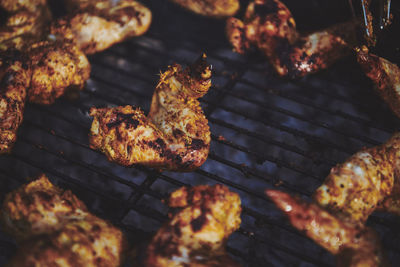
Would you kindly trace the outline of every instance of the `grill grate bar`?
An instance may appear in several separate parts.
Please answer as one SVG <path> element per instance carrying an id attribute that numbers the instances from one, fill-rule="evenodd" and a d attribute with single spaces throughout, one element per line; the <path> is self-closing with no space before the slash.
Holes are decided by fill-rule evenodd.
<path id="1" fill-rule="evenodd" d="M 393 131 L 389 128 L 382 125 L 371 124 L 371 121 L 363 118 L 346 113 L 340 110 L 332 110 L 322 106 L 317 105 L 312 101 L 305 98 L 300 97 L 297 95 L 284 92 L 277 89 L 268 88 L 268 89 L 256 84 L 245 78 L 241 78 L 240 82 L 251 86 L 257 89 L 270 95 L 274 95 L 290 100 L 321 111 L 325 112 L 334 116 L 341 117 L 348 120 L 358 123 L 365 127 L 373 128 L 390 133 Z M 376 121 L 373 122 L 376 123 Z"/>
<path id="2" fill-rule="evenodd" d="M 49 166 L 44 167 L 34 162 L 28 158 L 23 156 L 12 154 L 11 156 L 16 159 L 41 170 L 46 173 L 49 173 L 71 183 L 72 183 L 93 193 L 100 196 L 104 199 L 109 199 L 116 202 L 123 204 L 123 201 L 118 198 L 112 196 L 108 194 L 105 194 L 90 187 L 71 177 L 67 176 L 52 168 L 47 167 Z M 283 246 L 283 245 L 268 239 L 264 240 L 260 239 L 256 239 L 258 242 L 267 243 L 284 252 L 297 257 L 305 261 L 316 264 L 320 263 L 319 261 L 298 253 L 298 252 L 290 248 Z M 165 221 L 167 217 L 156 210 L 148 208 L 144 209 L 139 206 L 132 205 L 130 208 L 146 216 L 157 220 L 161 222 Z M 37 144 L 26 139 L 22 137 L 20 140 L 36 148 L 45 152 L 69 161 L 72 159 L 66 158 L 64 155 L 51 151 L 45 147 Z M 254 235 L 248 231 L 241 227 L 237 232 L 248 237 Z M 306 238 L 299 233 L 291 229 L 291 231 L 300 237 Z M 118 222 L 118 218 L 111 218 L 111 222 Z M 277 224 L 274 226 L 284 229 L 281 224 Z M 244 207 L 247 213 L 250 210 Z M 210 176 L 210 174 L 205 173 L 206 176 Z M 226 180 L 224 184 L 228 184 Z M 251 214 L 255 214 L 254 212 Z"/>
<path id="3" fill-rule="evenodd" d="M 266 120 L 263 118 L 256 118 L 250 115 L 245 112 L 241 112 L 229 107 L 223 105 L 219 105 L 218 108 L 222 109 L 235 114 L 239 115 L 257 122 L 260 122 L 266 125 L 289 133 L 295 135 L 299 136 L 308 140 L 331 146 L 331 147 L 345 152 L 349 154 L 355 153 L 351 150 L 348 147 L 339 145 L 319 137 L 305 133 L 305 132 L 301 131 L 282 125 L 271 120 Z M 98 93 L 92 92 L 83 91 L 82 93 L 86 93 L 94 95 L 102 98 L 105 100 L 112 100 L 112 102 L 122 105 L 128 104 L 127 103 L 123 103 L 119 100 L 111 97 L 110 95 L 104 96 Z M 130 90 L 124 86 L 112 82 L 108 82 L 108 84 L 112 85 L 114 88 L 122 91 L 127 92 L 140 96 L 140 95 Z M 104 83 L 104 80 L 100 78 L 96 74 L 92 74 L 92 80 L 98 80 Z M 206 99 L 201 99 L 201 102 L 208 103 Z M 141 78 L 141 80 L 148 81 L 148 80 Z M 371 141 L 376 142 L 377 141 Z"/>

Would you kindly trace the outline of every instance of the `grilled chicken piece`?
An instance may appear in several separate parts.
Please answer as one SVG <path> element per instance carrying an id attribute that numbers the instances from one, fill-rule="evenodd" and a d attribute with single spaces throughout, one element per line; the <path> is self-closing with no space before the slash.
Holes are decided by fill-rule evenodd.
<path id="1" fill-rule="evenodd" d="M 203 185 L 191 188 L 183 187 L 177 190 L 171 194 L 168 200 L 168 205 L 177 210 L 170 214 L 170 220 L 161 227 L 148 245 L 144 261 L 139 266 L 159 267 L 166 266 L 170 267 L 197 266 L 240 266 L 227 255 L 224 246 L 227 239 L 235 230 L 239 228 L 241 221 L 240 216 L 241 210 L 240 199 L 238 194 L 229 191 L 227 187 L 218 184 L 214 186 Z"/>
<path id="2" fill-rule="evenodd" d="M 1 219 L 4 229 L 10 234 L 19 240 L 23 240 L 28 239 L 35 235 L 46 234 L 53 232 L 63 227 L 66 221 L 84 217 L 87 212 L 85 204 L 78 199 L 70 190 L 66 191 L 53 185 L 43 173 L 38 179 L 22 186 L 16 190 L 6 195 L 1 212 Z"/>
<path id="3" fill-rule="evenodd" d="M 73 43 L 67 40 L 60 41 L 48 41 L 36 43 L 30 48 L 29 53 L 33 68 L 32 79 L 28 93 L 28 101 L 40 104 L 51 104 L 68 90 L 82 90 L 90 75 L 90 65 L 86 57 L 80 49 Z"/>
<path id="4" fill-rule="evenodd" d="M 367 47 L 364 46 L 360 48 L 356 48 L 357 60 L 365 74 L 369 77 L 375 86 L 376 90 L 381 97 L 389 106 L 394 113 L 400 118 L 400 93 L 397 88 L 400 88 L 400 68 L 395 64 L 385 59 L 370 53 L 369 52 Z"/>
<path id="5" fill-rule="evenodd" d="M 387 266 L 387 261 L 378 237 L 376 233 L 371 229 L 367 227 L 341 220 L 338 216 L 334 216 L 317 205 L 313 203 L 309 203 L 293 197 L 286 193 L 274 190 L 267 190 L 266 193 L 271 199 L 288 217 L 292 225 L 300 231 L 333 254 L 337 256 L 338 262 L 338 266 L 357 267 L 367 266 L 370 267 Z"/>
<path id="6" fill-rule="evenodd" d="M 26 49 L 25 53 L 7 50 L 0 58 L 0 154 L 10 152 L 16 140 L 16 133 L 23 119 L 23 114 L 26 98 L 31 102 L 42 104 L 51 104 L 68 90 L 76 89 L 82 89 L 90 73 L 90 65 L 85 55 L 73 43 L 66 41 L 42 41 L 44 42 L 35 43 Z"/>
<path id="7" fill-rule="evenodd" d="M 232 16 L 236 14 L 239 9 L 240 5 L 239 0 L 170 0 L 173 2 L 197 14 L 210 17 L 221 18 Z"/>
<path id="8" fill-rule="evenodd" d="M 364 149 L 350 157 L 349 159 L 333 168 L 323 184 L 316 191 L 314 195 L 314 200 L 320 205 L 334 214 L 342 214 L 354 223 L 365 223 L 369 215 L 377 208 L 383 209 L 400 215 L 399 196 L 400 176 L 399 178 L 400 154 L 400 133 L 396 133 L 384 144 L 372 148 Z"/>
<path id="9" fill-rule="evenodd" d="M 23 120 L 23 115 L 27 93 L 26 91 L 29 86 L 32 72 L 30 64 L 26 63 L 27 58 L 23 55 L 17 52 L 0 55 L 0 154 L 10 152 L 17 138 L 17 131 Z"/>
<path id="10" fill-rule="evenodd" d="M 4 24 L 0 26 L 0 44 L 14 38 L 26 34 L 38 37 L 43 35 L 47 25 L 51 18 L 51 14 L 45 0 L 25 1 L 0 0 L 0 8 L 7 17 Z M 3 47 L 2 50 L 6 50 Z"/>
<path id="11" fill-rule="evenodd" d="M 152 20 L 151 12 L 147 7 L 133 0 L 128 0 L 110 1 L 70 1 L 73 3 L 77 3 L 80 8 L 72 14 L 58 20 L 51 25 L 50 33 L 61 39 L 69 39 L 75 41 L 80 49 L 86 54 L 92 54 L 106 49 L 114 44 L 122 41 L 129 37 L 138 36 L 144 34 L 148 29 Z"/>
<path id="12" fill-rule="evenodd" d="M 134 164 L 140 164 L 163 170 L 184 171 L 190 171 L 197 168 L 203 164 L 207 158 L 210 144 L 210 133 L 208 122 L 203 113 L 197 99 L 205 94 L 211 86 L 211 67 L 207 63 L 205 54 L 191 66 L 183 70 L 180 65 L 176 64 L 168 67 L 167 71 L 163 73 L 153 95 L 150 111 L 147 118 L 140 109 L 129 106 L 109 108 L 92 108 L 90 114 L 94 117 L 90 134 L 90 146 L 105 153 L 110 161 L 113 161 L 125 166 L 130 166 Z"/>
<path id="13" fill-rule="evenodd" d="M 65 191 L 53 185 L 43 174 L 39 179 L 25 185 L 7 195 L 3 204 L 1 220 L 8 232 L 21 242 L 21 247 L 8 264 L 8 266 L 18 267 L 23 266 L 69 266 L 73 267 L 96 266 L 120 266 L 122 262 L 122 254 L 125 247 L 125 240 L 121 231 L 105 221 L 89 213 L 83 203 L 69 191 Z"/>
<path id="14" fill-rule="evenodd" d="M 87 267 L 108 266 L 106 267 L 119 266 L 122 264 L 121 253 L 124 247 L 123 236 L 122 232 L 107 222 L 90 214 L 86 214 L 84 219 L 71 219 L 58 230 L 43 236 L 36 237 L 22 244 L 18 251 L 7 265 L 8 267 L 37 266 L 50 267 L 52 266 Z"/>
<path id="15" fill-rule="evenodd" d="M 301 36 L 296 30 L 296 24 L 290 11 L 284 4 L 277 0 L 255 0 L 248 5 L 243 21 L 236 18 L 228 18 L 227 23 L 226 30 L 228 38 L 232 45 L 235 51 L 242 54 L 252 46 L 256 47 L 262 51 L 280 76 L 286 76 L 292 78 L 301 77 L 318 71 L 327 68 L 339 59 L 350 53 L 352 47 L 356 42 L 356 31 L 357 23 L 352 21 L 337 25 L 327 29 L 307 35 Z"/>

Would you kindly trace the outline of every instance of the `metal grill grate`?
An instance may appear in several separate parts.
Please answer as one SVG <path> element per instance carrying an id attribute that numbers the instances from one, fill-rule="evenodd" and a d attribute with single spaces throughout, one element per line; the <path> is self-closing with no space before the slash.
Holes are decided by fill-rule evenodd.
<path id="1" fill-rule="evenodd" d="M 54 106 L 27 105 L 25 119 L 19 134 L 19 139 L 12 154 L 0 157 L 0 196 L 19 186 L 27 178 L 45 172 L 60 186 L 73 190 L 96 214 L 111 221 L 125 230 L 132 245 L 139 244 L 157 230 L 165 219 L 167 210 L 160 200 L 173 190 L 182 185 L 223 183 L 240 194 L 243 203 L 242 224 L 240 230 L 232 235 L 228 243 L 229 252 L 239 261 L 248 266 L 334 266 L 334 257 L 292 228 L 283 216 L 263 194 L 264 189 L 276 187 L 307 197 L 318 187 L 333 165 L 344 160 L 362 147 L 375 145 L 384 141 L 399 127 L 400 123 L 373 92 L 371 86 L 351 59 L 344 60 L 325 72 L 293 82 L 276 78 L 265 60 L 257 54 L 246 57 L 233 53 L 225 39 L 223 22 L 201 18 L 188 13 L 166 2 L 151 1 L 150 5 L 154 11 L 154 22 L 149 33 L 142 37 L 126 41 L 90 58 L 92 65 L 91 78 L 78 101 L 59 100 Z M 200 169 L 192 173 L 159 173 L 143 167 L 125 168 L 108 162 L 105 156 L 89 148 L 87 136 L 91 122 L 88 112 L 91 106 L 118 105 L 129 104 L 139 106 L 148 111 L 153 89 L 158 80 L 157 74 L 172 62 L 189 63 L 205 50 L 215 71 L 212 90 L 201 100 L 212 131 L 211 152 L 207 161 Z M 396 218 L 378 214 L 371 217 L 369 224 L 379 231 L 392 263 L 400 260 L 400 235 Z M 4 263 L 16 249 L 13 241 L 0 233 L 0 263 Z"/>

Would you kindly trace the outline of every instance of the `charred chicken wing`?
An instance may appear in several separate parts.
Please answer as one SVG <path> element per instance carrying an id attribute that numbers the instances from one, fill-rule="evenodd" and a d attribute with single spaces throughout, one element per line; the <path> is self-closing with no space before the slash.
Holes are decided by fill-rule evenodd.
<path id="1" fill-rule="evenodd" d="M 376 147 L 365 149 L 353 155 L 345 162 L 334 167 L 324 182 L 316 191 L 314 195 L 314 200 L 321 206 L 335 214 L 341 214 L 354 223 L 365 223 L 369 215 L 377 208 L 383 209 L 400 215 L 399 196 L 400 176 L 399 178 L 400 154 L 400 134 L 396 133 L 387 142 L 382 145 Z"/>
<path id="2" fill-rule="evenodd" d="M 288 194 L 279 191 L 269 190 L 266 193 L 277 206 L 280 209 L 288 216 L 292 225 L 300 231 L 333 254 L 338 256 L 338 266 L 357 267 L 367 266 L 370 267 L 387 266 L 387 261 L 378 237 L 372 229 L 340 219 L 340 216 L 334 216 L 317 205 L 313 203 L 307 203 L 299 199 L 294 198 Z"/>
<path id="3" fill-rule="evenodd" d="M 195 266 L 239 266 L 226 253 L 224 246 L 227 239 L 235 230 L 239 228 L 241 221 L 240 216 L 241 210 L 240 199 L 237 193 L 230 192 L 228 188 L 222 185 L 217 185 L 213 186 L 198 186 L 191 188 L 183 187 L 172 193 L 169 198 L 168 205 L 177 211 L 169 215 L 171 219 L 161 227 L 148 245 L 145 258 L 141 266 L 163 267 L 164 266 L 172 267 Z"/>
<path id="4" fill-rule="evenodd" d="M 232 16 L 239 10 L 239 0 L 170 0 L 175 3 L 197 14 L 205 16 L 220 18 Z"/>
<path id="5" fill-rule="evenodd" d="M 76 42 L 79 48 L 86 54 L 92 54 L 106 49 L 114 44 L 122 41 L 129 37 L 138 36 L 144 34 L 149 28 L 151 21 L 151 11 L 143 5 L 133 0 L 127 0 L 113 1 L 70 1 L 72 6 L 75 4 L 77 9 L 71 14 L 58 20 L 51 25 L 50 33 L 62 39 L 68 39 Z"/>
<path id="6" fill-rule="evenodd" d="M 86 56 L 73 43 L 65 41 L 43 41 L 32 45 L 23 52 L 13 52 L 9 50 L 0 55 L 0 154 L 9 152 L 16 140 L 16 135 L 18 128 L 22 122 L 25 103 L 27 96 L 29 101 L 41 104 L 51 104 L 67 90 L 72 89 L 82 89 L 86 81 L 89 77 L 90 70 L 90 66 Z"/>
<path id="7" fill-rule="evenodd" d="M 125 166 L 140 164 L 159 169 L 179 171 L 190 171 L 202 165 L 207 158 L 210 144 L 210 132 L 207 120 L 204 115 L 197 99 L 205 94 L 211 86 L 211 67 L 207 63 L 204 55 L 191 66 L 183 70 L 180 65 L 176 64 L 168 67 L 167 71 L 163 73 L 153 95 L 150 111 L 147 118 L 140 109 L 129 106 L 109 108 L 92 108 L 90 115 L 94 117 L 90 134 L 90 146 L 105 153 L 110 160 Z"/>
<path id="8" fill-rule="evenodd" d="M 21 0 L 17 1 L 7 0 L 0 0 L 0 8 L 6 16 L 4 24 L 0 26 L 0 44 L 13 38 L 23 36 L 28 33 L 29 38 L 33 35 L 38 36 L 36 37 L 42 36 L 46 28 L 46 24 L 50 21 L 51 15 L 48 7 L 46 4 L 46 0 L 37 0 L 33 1 Z"/>
<path id="9" fill-rule="evenodd" d="M 248 5 L 243 21 L 236 18 L 232 18 L 228 19 L 226 29 L 228 38 L 236 52 L 243 53 L 253 45 L 262 51 L 280 76 L 286 76 L 292 78 L 301 77 L 318 71 L 326 68 L 344 56 L 350 54 L 352 46 L 356 43 L 355 39 L 356 35 L 355 31 L 357 23 L 353 22 L 349 22 L 331 27 L 325 30 L 302 36 L 296 31 L 296 24 L 290 11 L 284 4 L 277 0 L 255 0 Z"/>
<path id="10" fill-rule="evenodd" d="M 36 43 L 30 48 L 29 53 L 33 68 L 31 84 L 28 93 L 28 101 L 41 104 L 51 104 L 68 90 L 82 90 L 90 75 L 90 65 L 86 57 L 80 49 L 73 43 L 67 40 L 57 41 L 47 41 Z"/>
<path id="11" fill-rule="evenodd" d="M 124 237 L 121 231 L 105 221 L 91 214 L 86 210 L 86 206 L 69 191 L 65 191 L 53 185 L 43 174 L 39 179 L 23 186 L 15 191 L 7 195 L 3 205 L 2 214 L 2 221 L 9 233 L 21 241 L 20 248 L 8 264 L 8 266 L 18 267 L 23 266 L 41 266 L 45 267 L 56 266 L 85 267 L 90 266 L 120 266 L 122 262 L 122 255 L 125 245 Z"/>
<path id="12" fill-rule="evenodd" d="M 394 113 L 400 118 L 400 94 L 399 90 L 400 86 L 400 68 L 395 64 L 385 59 L 370 53 L 369 52 L 367 47 L 364 46 L 356 49 L 358 63 L 359 63 L 366 76 L 371 79 L 378 93 L 389 106 Z"/>
<path id="13" fill-rule="evenodd" d="M 27 93 L 27 89 L 30 83 L 32 71 L 30 65 L 25 62 L 28 59 L 24 56 L 16 52 L 8 55 L 4 54 L 0 55 L 0 153 L 10 152 L 17 138 L 17 131 L 23 119 L 23 115 Z"/>

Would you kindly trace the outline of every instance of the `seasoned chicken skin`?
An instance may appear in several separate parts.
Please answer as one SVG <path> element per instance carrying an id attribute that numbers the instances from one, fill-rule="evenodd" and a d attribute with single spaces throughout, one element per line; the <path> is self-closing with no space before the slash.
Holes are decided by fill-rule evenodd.
<path id="1" fill-rule="evenodd" d="M 75 44 L 67 40 L 47 41 L 36 43 L 30 48 L 29 53 L 33 68 L 32 79 L 28 93 L 28 101 L 40 104 L 51 104 L 68 90 L 82 90 L 90 75 L 90 65 L 85 55 Z"/>
<path id="2" fill-rule="evenodd" d="M 0 58 L 0 154 L 10 152 L 15 141 L 18 128 L 22 122 L 25 103 L 27 97 L 30 102 L 42 104 L 51 104 L 67 90 L 72 89 L 82 89 L 90 73 L 90 65 L 86 57 L 73 43 L 65 41 L 42 41 L 44 42 L 34 43 L 22 53 L 10 50 L 3 52 Z"/>
<path id="3" fill-rule="evenodd" d="M 252 46 L 256 47 L 262 51 L 280 76 L 286 76 L 292 78 L 301 77 L 318 71 L 327 68 L 339 59 L 350 53 L 352 47 L 356 42 L 356 29 L 357 23 L 351 22 L 340 24 L 324 30 L 307 35 L 300 35 L 296 29 L 296 24 L 290 11 L 284 4 L 277 0 L 254 0 L 249 5 L 246 11 L 243 21 L 236 18 L 228 18 L 226 26 L 227 36 L 235 51 L 242 54 Z"/>
<path id="4" fill-rule="evenodd" d="M 129 106 L 109 108 L 92 108 L 90 114 L 94 117 L 89 138 L 90 146 L 105 153 L 110 160 L 125 166 L 140 164 L 163 170 L 184 171 L 190 171 L 202 165 L 207 158 L 210 144 L 210 132 L 207 120 L 204 115 L 197 99 L 205 94 L 211 86 L 211 67 L 207 63 L 204 55 L 192 65 L 183 70 L 180 65 L 176 64 L 168 67 L 167 71 L 163 73 L 153 95 L 150 111 L 147 118 L 140 109 Z"/>
<path id="5" fill-rule="evenodd" d="M 314 200 L 321 206 L 335 214 L 341 214 L 353 222 L 363 224 L 371 213 L 378 208 L 399 214 L 400 207 L 399 204 L 400 180 L 399 174 L 400 158 L 400 133 L 396 133 L 385 143 L 376 147 L 365 149 L 355 154 L 343 163 L 334 167 L 322 185 L 318 188 L 314 194 Z"/>
<path id="6" fill-rule="evenodd" d="M 166 266 L 170 267 L 197 266 L 240 266 L 227 255 L 224 247 L 226 240 L 235 230 L 239 228 L 241 221 L 240 216 L 241 210 L 240 199 L 238 194 L 229 191 L 227 187 L 218 184 L 214 186 L 203 185 L 191 188 L 183 187 L 177 190 L 171 194 L 168 200 L 168 205 L 177 211 L 170 214 L 170 220 L 161 227 L 148 245 L 145 257 L 142 264 L 137 266 L 161 267 Z"/>
<path id="7" fill-rule="evenodd" d="M 240 5 L 239 0 L 170 0 L 173 2 L 195 13 L 200 15 L 212 17 L 221 18 L 232 16 L 236 14 L 239 9 Z"/>
<path id="8" fill-rule="evenodd" d="M 43 174 L 39 179 L 27 184 L 7 195 L 3 204 L 2 215 L 2 221 L 9 233 L 20 240 L 20 247 L 18 251 L 7 265 L 15 267 L 26 266 L 58 266 L 63 267 L 68 266 L 72 267 L 97 266 L 120 266 L 122 262 L 122 254 L 125 247 L 125 240 L 121 231 L 105 221 L 91 214 L 86 210 L 86 206 L 69 191 L 65 191 L 51 184 Z"/>
<path id="9" fill-rule="evenodd" d="M 32 70 L 30 65 L 25 62 L 28 59 L 23 55 L 17 52 L 6 55 L 4 54 L 0 55 L 0 153 L 10 152 L 17 138 L 17 131 L 23 120 L 23 115 L 27 93 L 26 91 L 30 83 Z"/>
<path id="10" fill-rule="evenodd" d="M 377 234 L 370 228 L 351 223 L 345 219 L 341 219 L 340 216 L 335 216 L 313 203 L 308 203 L 300 199 L 293 197 L 286 193 L 274 190 L 267 190 L 266 193 L 277 206 L 280 209 L 287 215 L 292 225 L 300 231 L 333 254 L 337 256 L 338 262 L 338 266 L 357 267 L 370 267 L 387 266 L 387 262 Z"/>
<path id="11" fill-rule="evenodd" d="M 46 234 L 53 232 L 63 227 L 66 221 L 71 219 L 83 218 L 87 211 L 85 204 L 78 199 L 71 191 L 66 191 L 53 185 L 44 174 L 36 180 L 22 186 L 16 190 L 6 195 L 1 211 L 1 220 L 3 224 L 3 228 L 10 234 L 19 240 L 23 240 L 28 239 L 35 235 Z"/>
<path id="12" fill-rule="evenodd" d="M 110 1 L 70 1 L 72 6 L 76 3 L 78 9 L 71 14 L 58 20 L 51 25 L 50 34 L 54 35 L 59 38 L 73 40 L 85 54 L 92 54 L 106 49 L 116 43 L 121 42 L 127 38 L 144 34 L 148 29 L 152 20 L 151 12 L 147 7 L 134 0 L 128 0 Z"/>
<path id="13" fill-rule="evenodd" d="M 383 58 L 377 56 L 369 52 L 367 47 L 364 46 L 360 48 L 356 48 L 357 60 L 362 69 L 368 78 L 370 78 L 374 85 L 376 90 L 381 97 L 389 106 L 396 116 L 400 117 L 400 93 L 397 88 L 400 88 L 400 68 L 395 64 Z"/>
<path id="14" fill-rule="evenodd" d="M 0 0 L 0 9 L 2 9 L 6 16 L 5 23 L 0 26 L 0 44 L 13 38 L 22 36 L 26 34 L 38 36 L 42 36 L 51 18 L 51 14 L 45 0 L 37 0 L 33 1 L 21 0 L 17 1 L 7 0 Z M 2 50 L 6 50 L 3 47 Z"/>

